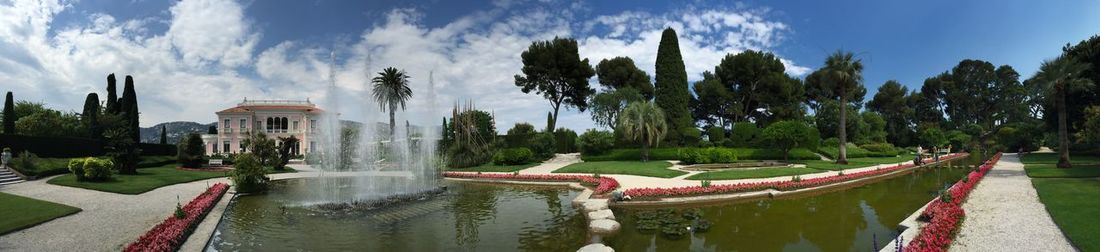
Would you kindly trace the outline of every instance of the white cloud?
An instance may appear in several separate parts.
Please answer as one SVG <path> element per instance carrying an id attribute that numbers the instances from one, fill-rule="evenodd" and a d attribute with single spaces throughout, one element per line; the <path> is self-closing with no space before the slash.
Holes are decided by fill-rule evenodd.
<path id="1" fill-rule="evenodd" d="M 766 20 L 763 10 L 686 10 L 660 14 L 632 12 L 586 18 L 581 3 L 558 9 L 553 3 L 522 9 L 509 1 L 498 1 L 495 8 L 467 15 L 439 27 L 429 27 L 419 22 L 423 14 L 413 9 L 395 9 L 386 14 L 384 20 L 368 28 L 348 43 L 335 46 L 310 44 L 303 41 L 279 41 L 269 48 L 255 48 L 263 33 L 252 25 L 241 4 L 227 0 L 180 1 L 169 9 L 170 20 L 139 19 L 122 21 L 105 14 L 91 14 L 87 24 L 55 30 L 55 35 L 47 36 L 52 17 L 68 6 L 60 3 L 17 0 L 9 6 L 0 3 L 0 84 L 16 93 L 17 99 L 40 100 L 67 111 L 79 108 L 87 92 L 103 92 L 105 74 L 135 75 L 143 126 L 174 120 L 213 122 L 213 112 L 235 104 L 242 98 L 312 99 L 324 106 L 329 98 L 329 72 L 334 70 L 343 117 L 358 120 L 368 117 L 383 121 L 377 108 L 367 97 L 368 76 L 390 66 L 406 70 L 411 76 L 414 97 L 408 105 L 408 118 L 415 123 L 435 125 L 454 103 L 470 101 L 497 114 L 497 126 L 502 133 L 518 121 L 544 125 L 550 104 L 539 95 L 522 93 L 512 82 L 522 66 L 519 55 L 531 42 L 561 36 L 578 38 L 581 55 L 595 65 L 600 59 L 628 55 L 651 76 L 662 28 L 671 26 L 680 32 L 680 45 L 690 79 L 698 79 L 702 71 L 712 70 L 724 55 L 748 49 L 767 50 L 781 43 L 786 24 Z M 580 131 L 593 126 L 586 113 L 563 111 L 558 125 Z M 809 70 L 784 58 L 789 74 L 802 75 Z M 169 22 L 169 28 L 161 34 L 151 34 L 148 27 L 153 22 Z M 430 72 L 437 100 L 426 99 Z M 329 55 L 336 48 L 336 68 L 331 69 Z"/>

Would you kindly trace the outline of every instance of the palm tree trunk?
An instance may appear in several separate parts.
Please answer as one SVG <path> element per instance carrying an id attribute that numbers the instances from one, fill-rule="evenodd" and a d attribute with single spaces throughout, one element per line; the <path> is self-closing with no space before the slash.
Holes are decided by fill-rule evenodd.
<path id="1" fill-rule="evenodd" d="M 643 162 L 647 162 L 649 159 L 649 152 L 648 143 L 647 141 L 643 141 L 642 146 L 642 160 Z"/>
<path id="2" fill-rule="evenodd" d="M 393 107 L 391 105 L 389 113 L 390 122 L 389 125 L 390 128 L 391 138 L 390 137 L 391 142 L 395 140 L 396 133 L 395 130 L 395 112 Z"/>
<path id="3" fill-rule="evenodd" d="M 846 145 L 847 141 L 846 130 L 846 124 L 847 112 L 846 114 L 847 102 L 845 91 L 841 89 L 840 102 L 840 107 L 839 105 L 840 113 L 840 119 L 838 131 L 839 143 L 839 152 L 838 157 L 836 161 L 837 164 L 848 164 L 846 157 Z"/>
<path id="4" fill-rule="evenodd" d="M 1057 106 L 1058 110 L 1059 130 L 1058 128 L 1060 150 L 1059 151 L 1060 157 L 1056 167 L 1060 168 L 1069 168 L 1072 166 L 1069 158 L 1069 146 L 1066 113 L 1065 96 L 1064 87 L 1060 86 L 1059 85 Z"/>

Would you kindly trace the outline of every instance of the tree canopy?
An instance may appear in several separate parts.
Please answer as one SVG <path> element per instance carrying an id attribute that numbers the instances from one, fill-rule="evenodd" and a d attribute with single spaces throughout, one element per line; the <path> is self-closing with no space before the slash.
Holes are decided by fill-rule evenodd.
<path id="1" fill-rule="evenodd" d="M 598 80 L 601 85 L 611 89 L 631 88 L 637 91 L 648 100 L 653 98 L 654 88 L 650 81 L 650 76 L 644 71 L 638 68 L 630 57 L 616 57 L 614 58 L 601 60 L 595 69 L 598 76 Z"/>
<path id="2" fill-rule="evenodd" d="M 670 129 L 666 139 L 679 144 L 683 140 L 680 131 L 685 128 L 694 127 L 694 120 L 688 107 L 690 102 L 691 96 L 688 89 L 688 83 L 686 70 L 681 54 L 676 31 L 671 28 L 666 28 L 663 32 L 658 48 L 655 65 L 655 104 L 666 114 L 665 118 Z"/>
<path id="3" fill-rule="evenodd" d="M 588 108 L 587 98 L 596 91 L 589 86 L 588 79 L 595 75 L 595 71 L 589 63 L 587 58 L 581 59 L 579 54 L 576 40 L 556 37 L 550 41 L 535 41 L 521 55 L 523 64 L 522 71 L 523 75 L 515 75 L 515 85 L 522 88 L 523 93 L 534 92 L 541 95 L 550 102 L 553 109 L 553 119 L 546 128 L 554 129 L 560 109 L 564 104 L 567 108 L 572 107 L 582 111 Z"/>

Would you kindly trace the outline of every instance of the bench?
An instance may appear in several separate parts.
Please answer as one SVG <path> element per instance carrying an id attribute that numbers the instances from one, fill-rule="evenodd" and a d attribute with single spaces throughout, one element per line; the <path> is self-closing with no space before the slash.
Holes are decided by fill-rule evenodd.
<path id="1" fill-rule="evenodd" d="M 212 166 L 219 166 L 223 165 L 223 160 L 221 159 L 210 159 L 209 161 L 209 165 Z"/>

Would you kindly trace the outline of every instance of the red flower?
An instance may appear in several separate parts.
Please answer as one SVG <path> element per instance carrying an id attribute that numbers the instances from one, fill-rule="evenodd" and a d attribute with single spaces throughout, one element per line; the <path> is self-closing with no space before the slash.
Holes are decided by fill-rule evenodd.
<path id="1" fill-rule="evenodd" d="M 466 172 L 445 172 L 444 177 L 479 179 L 492 179 L 515 180 L 538 181 L 574 181 L 582 184 L 596 187 L 595 194 L 602 194 L 607 193 L 619 187 L 619 183 L 614 178 L 608 177 L 600 177 L 580 175 L 559 175 L 537 174 L 515 174 L 493 173 L 481 174 Z"/>
<path id="2" fill-rule="evenodd" d="M 220 199 L 227 190 L 229 185 L 222 183 L 217 183 L 195 198 L 182 208 L 187 216 L 181 219 L 173 216 L 166 219 L 161 223 L 155 226 L 126 247 L 123 251 L 174 251 L 182 244 L 205 215 Z"/>

